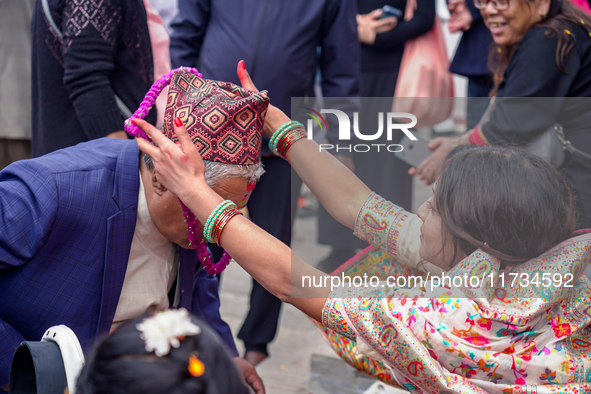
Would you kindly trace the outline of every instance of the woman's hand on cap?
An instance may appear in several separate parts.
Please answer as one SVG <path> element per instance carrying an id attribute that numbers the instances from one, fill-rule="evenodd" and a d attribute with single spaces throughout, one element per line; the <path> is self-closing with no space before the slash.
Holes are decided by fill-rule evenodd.
<path id="1" fill-rule="evenodd" d="M 290 121 L 289 117 L 276 107 L 270 104 L 269 105 L 265 120 L 263 131 L 266 136 L 270 138 L 276 130 L 284 124 Z M 243 88 L 246 89 L 258 92 L 258 90 L 252 81 L 243 60 L 238 63 L 237 73 Z"/>
<path id="2" fill-rule="evenodd" d="M 175 118 L 174 123 L 174 131 L 179 141 L 177 145 L 166 137 L 157 129 L 145 121 L 140 119 L 131 120 L 146 133 L 156 146 L 141 138 L 136 138 L 139 149 L 145 154 L 151 157 L 154 163 L 157 180 L 179 198 L 189 193 L 195 189 L 196 183 L 200 185 L 206 185 L 204 176 L 205 166 L 198 150 L 193 143 L 180 118 Z"/>

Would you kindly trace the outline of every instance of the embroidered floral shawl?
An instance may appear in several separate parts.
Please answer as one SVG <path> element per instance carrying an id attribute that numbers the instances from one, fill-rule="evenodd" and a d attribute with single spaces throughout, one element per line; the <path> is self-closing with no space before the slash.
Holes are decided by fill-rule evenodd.
<path id="1" fill-rule="evenodd" d="M 479 250 L 467 257 L 446 274 L 452 277 L 467 275 L 486 279 L 483 287 L 439 288 L 429 293 L 426 288 L 403 289 L 377 286 L 369 289 L 341 288 L 331 294 L 324 307 L 322 321 L 324 333 L 342 357 L 356 367 L 385 382 L 405 389 L 413 393 L 493 393 L 506 394 L 529 393 L 591 393 L 591 330 L 588 326 L 591 319 L 591 284 L 582 271 L 591 259 L 591 234 L 587 233 L 571 238 L 540 256 L 519 266 L 502 270 L 496 258 Z M 418 238 L 417 217 L 372 193 L 360 211 L 356 225 L 355 234 L 373 245 L 343 267 L 349 276 L 362 272 L 409 276 L 419 272 L 414 268 L 420 262 L 416 240 L 407 238 Z M 507 283 L 504 287 L 487 285 L 491 277 L 497 285 L 504 274 L 506 280 L 525 273 L 531 279 L 537 273 L 558 273 L 563 277 L 572 274 L 572 288 L 534 285 L 510 287 Z"/>

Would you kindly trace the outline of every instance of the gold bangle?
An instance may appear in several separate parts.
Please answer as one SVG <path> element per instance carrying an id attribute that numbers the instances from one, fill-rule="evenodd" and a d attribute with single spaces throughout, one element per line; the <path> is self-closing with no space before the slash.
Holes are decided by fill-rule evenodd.
<path id="1" fill-rule="evenodd" d="M 221 230 L 226 223 L 227 223 L 227 219 L 230 215 L 234 214 L 233 210 L 230 209 L 225 211 L 220 215 L 216 221 L 211 237 L 214 242 L 219 245 L 219 238 L 221 234 Z"/>
<path id="2" fill-rule="evenodd" d="M 287 133 L 278 141 L 277 148 L 278 153 L 285 159 L 287 152 L 295 142 L 306 137 L 307 137 L 307 133 L 305 129 L 298 127 L 298 128 L 291 130 Z"/>
<path id="3" fill-rule="evenodd" d="M 234 208 L 225 211 L 221 214 L 217 221 L 214 229 L 212 238 L 215 243 L 219 245 L 219 241 L 221 236 L 222 231 L 229 221 L 236 216 L 243 214 L 238 210 Z"/>

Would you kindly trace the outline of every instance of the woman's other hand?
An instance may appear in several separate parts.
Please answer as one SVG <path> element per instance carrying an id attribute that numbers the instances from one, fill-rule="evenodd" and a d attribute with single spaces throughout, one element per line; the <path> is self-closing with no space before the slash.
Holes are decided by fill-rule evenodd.
<path id="1" fill-rule="evenodd" d="M 369 45 L 374 45 L 376 35 L 382 33 L 389 31 L 395 28 L 397 24 L 397 18 L 393 16 L 387 17 L 383 19 L 379 19 L 383 13 L 382 9 L 377 9 L 368 14 L 357 15 L 357 25 L 359 41 Z"/>
<path id="2" fill-rule="evenodd" d="M 289 117 L 276 107 L 270 104 L 269 105 L 265 119 L 263 131 L 266 136 L 270 138 L 276 130 L 284 124 L 290 121 Z M 237 74 L 244 89 L 260 92 L 253 83 L 249 75 L 243 60 L 238 62 Z"/>
<path id="3" fill-rule="evenodd" d="M 235 357 L 234 360 L 235 364 L 242 374 L 245 381 L 254 391 L 257 394 L 265 394 L 265 388 L 261 378 L 257 373 L 255 368 L 246 360 L 239 357 Z"/>
<path id="4" fill-rule="evenodd" d="M 180 118 L 174 120 L 174 131 L 178 139 L 178 145 L 174 143 L 153 126 L 141 119 L 133 119 L 132 122 L 142 129 L 154 143 L 155 146 L 142 138 L 136 138 L 137 145 L 142 152 L 151 157 L 155 165 L 156 176 L 159 182 L 182 200 L 184 196 L 199 187 L 206 186 L 205 177 L 205 166 L 199 152 L 193 143 Z"/>
<path id="5" fill-rule="evenodd" d="M 453 149 L 454 139 L 450 138 L 439 137 L 434 139 L 429 143 L 428 148 L 435 151 L 431 155 L 420 164 L 418 168 L 413 167 L 408 170 L 409 175 L 413 175 L 418 174 L 418 178 L 426 181 L 427 185 L 432 183 L 436 180 L 440 168 L 448 154 Z"/>

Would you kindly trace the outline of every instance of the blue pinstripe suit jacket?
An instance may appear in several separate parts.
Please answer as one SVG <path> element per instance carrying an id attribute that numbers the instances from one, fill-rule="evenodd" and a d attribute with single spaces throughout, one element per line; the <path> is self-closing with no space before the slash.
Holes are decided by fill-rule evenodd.
<path id="1" fill-rule="evenodd" d="M 135 142 L 103 138 L 60 150 L 39 158 L 17 162 L 0 172 L 0 387 L 8 382 L 8 372 L 15 349 L 24 340 L 39 340 L 48 327 L 63 323 L 73 329 L 86 350 L 98 336 L 107 333 L 111 326 L 123 283 L 136 222 L 139 185 L 139 151 Z M 196 252 L 180 248 L 181 306 L 204 318 L 224 339 L 233 352 L 237 354 L 229 327 L 220 318 L 216 278 L 207 274 L 199 267 Z"/>

